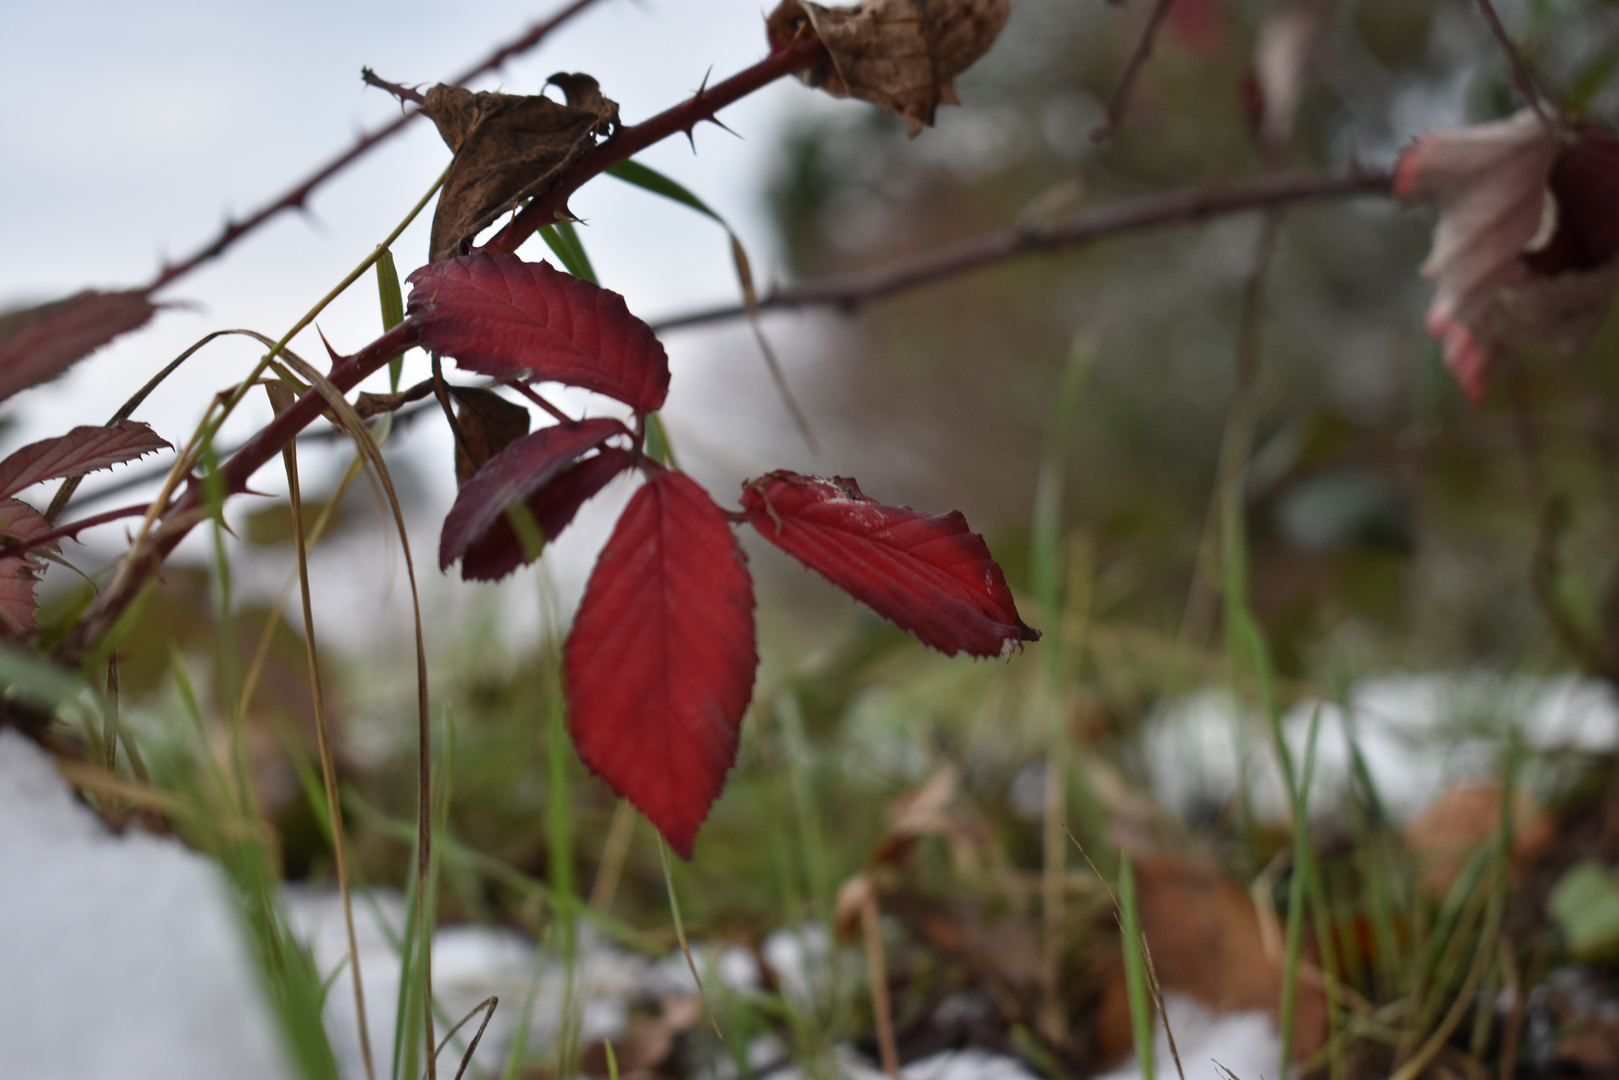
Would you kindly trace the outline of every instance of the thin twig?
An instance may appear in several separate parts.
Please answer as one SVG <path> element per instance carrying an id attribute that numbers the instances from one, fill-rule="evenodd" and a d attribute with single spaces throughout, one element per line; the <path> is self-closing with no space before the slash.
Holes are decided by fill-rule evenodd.
<path id="1" fill-rule="evenodd" d="M 212 241 L 177 263 L 166 263 L 154 279 L 140 290 L 143 295 L 149 295 L 221 254 L 236 241 L 283 211 L 303 207 L 314 190 L 379 144 L 398 132 L 419 115 L 419 110 L 410 110 L 389 123 L 359 137 L 349 148 L 327 162 L 278 198 L 239 222 L 228 222 Z M 508 60 L 534 47 L 550 33 L 596 0 L 575 0 L 555 15 L 530 27 L 522 36 L 500 47 L 487 57 L 453 78 L 452 83 L 461 84 L 498 69 Z"/>
<path id="2" fill-rule="evenodd" d="M 1139 41 L 1127 62 L 1108 107 L 1106 121 L 1091 133 L 1092 141 L 1098 143 L 1104 140 L 1121 125 L 1133 88 L 1153 49 L 1158 31 L 1174 0 L 1158 0 Z"/>
<path id="3" fill-rule="evenodd" d="M 1520 50 L 1507 32 L 1490 0 L 1477 0 L 1480 12 L 1507 56 L 1512 72 L 1515 85 L 1530 107 L 1545 126 L 1555 132 L 1557 127 L 1545 109 L 1543 97 Z"/>
<path id="4" fill-rule="evenodd" d="M 553 223 L 559 213 L 566 214 L 568 198 L 587 181 L 676 132 L 691 135 L 698 123 L 706 121 L 717 123 L 716 112 L 784 76 L 815 67 L 826 59 L 826 48 L 817 38 L 791 44 L 712 87 L 705 87 L 684 102 L 637 124 L 619 128 L 609 139 L 584 154 L 547 189 L 524 208 L 481 249 L 489 251 L 512 252 L 540 228 Z"/>
<path id="5" fill-rule="evenodd" d="M 1114 235 L 1162 225 L 1191 222 L 1209 217 L 1299 202 L 1388 193 L 1391 177 L 1382 172 L 1356 172 L 1341 176 L 1301 175 L 1265 178 L 1231 185 L 1214 185 L 1127 200 L 1047 226 L 1002 228 L 873 268 L 776 289 L 758 301 L 758 311 L 824 306 L 852 309 L 881 297 L 1005 262 L 1019 256 L 1076 247 Z M 746 316 L 746 304 L 729 304 L 668 317 L 651 323 L 656 332 Z"/>

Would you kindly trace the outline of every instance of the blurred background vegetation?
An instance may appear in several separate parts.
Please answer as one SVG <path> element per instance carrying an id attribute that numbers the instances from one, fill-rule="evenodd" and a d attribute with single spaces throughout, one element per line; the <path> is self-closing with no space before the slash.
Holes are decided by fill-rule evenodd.
<path id="1" fill-rule="evenodd" d="M 1106 1003 L 1121 962 L 1111 900 L 1065 836 L 1051 865 L 1053 824 L 1067 827 L 1109 879 L 1122 851 L 1216 867 L 1244 884 L 1259 878 L 1286 920 L 1294 840 L 1286 820 L 1257 818 L 1241 785 L 1185 821 L 1155 804 L 1147 727 L 1176 703 L 1213 686 L 1246 701 L 1346 700 L 1359 680 L 1402 672 L 1558 675 L 1590 666 L 1569 638 L 1610 635 L 1619 617 L 1615 553 L 1619 327 L 1610 324 L 1581 356 L 1519 353 L 1479 407 L 1469 407 L 1421 326 L 1431 287 L 1417 276 L 1435 216 L 1376 195 L 1175 224 L 975 272 L 846 312 L 767 320 L 767 333 L 814 360 L 793 369 L 826 452 L 806 469 L 855 474 L 872 497 L 937 512 L 959 507 L 985 536 L 1044 641 L 1003 663 L 937 657 L 758 544 L 762 670 L 737 769 L 674 886 L 693 937 L 754 947 L 779 926 L 833 921 L 839 886 L 865 872 L 883 895 L 903 1057 L 949 1040 L 1011 1047 L 1046 1075 L 1082 1075 L 1129 1047 Z M 899 120 L 860 104 L 813 102 L 782 132 L 775 172 L 760 181 L 797 280 L 872 266 L 1013 223 L 1040 223 L 1133 197 L 1279 172 L 1390 168 L 1402 146 L 1427 130 L 1504 116 L 1517 107 L 1505 58 L 1471 3 L 1460 0 L 1344 0 L 1329 4 L 1291 137 L 1268 149 L 1256 138 L 1247 84 L 1262 23 L 1279 6 L 1254 0 L 1176 0 L 1120 130 L 1091 139 L 1151 4 L 1013 0 L 1011 21 L 990 55 L 957 81 L 962 102 L 913 142 Z M 432 661 L 448 802 L 442 919 L 505 922 L 543 939 L 561 890 L 664 946 L 673 946 L 664 872 L 652 831 L 625 811 L 559 738 L 556 638 L 516 649 L 492 612 L 443 634 Z M 1343 980 L 1366 1010 L 1335 1004 L 1332 1050 L 1312 1059 L 1337 1075 L 1378 1073 L 1431 1033 L 1453 1001 L 1483 996 L 1465 961 L 1488 951 L 1487 986 L 1546 971 L 1568 945 L 1540 908 L 1550 884 L 1526 887 L 1504 961 L 1494 959 L 1503 910 L 1418 885 L 1426 866 L 1364 785 L 1318 838 L 1309 955 Z M 122 683 L 155 780 L 183 788 L 198 748 L 182 724 L 177 666 L 220 695 L 203 713 L 218 716 L 259 648 L 265 611 L 220 616 L 218 570 L 173 568 L 124 648 Z M 328 640 L 356 879 L 397 885 L 407 880 L 415 775 L 408 662 L 387 644 L 356 653 Z M 281 619 L 245 720 L 256 784 L 288 880 L 330 881 L 299 629 Z M 1604 0 L 1527 0 L 1501 8 L 1549 93 L 1567 112 L 1610 124 L 1619 109 L 1619 7 Z M 858 989 L 806 1028 L 755 1000 L 756 1020 L 807 1052 L 851 1036 L 871 1048 L 870 1008 Z M 1233 558 L 1247 563 L 1251 608 L 1275 674 L 1268 684 L 1230 634 L 1221 586 Z M 1555 808 L 1602 796 L 1603 763 L 1583 758 L 1538 794 Z M 1512 828 L 1497 799 L 1496 854 L 1471 870 L 1478 897 L 1504 897 Z M 1452 1041 L 1495 1070 L 1508 1029 L 1470 1016 Z M 937 1003 L 962 990 L 989 993 L 991 1019 L 951 1034 Z M 1222 453 L 1246 535 L 1245 554 L 1222 550 Z M 922 828 L 895 823 L 930 779 L 945 793 Z M 290 548 L 269 517 L 243 536 L 284 561 Z M 1070 418 L 1059 415 L 1065 377 L 1084 381 Z M 1271 735 L 1260 709 L 1250 737 L 1264 754 Z M 1522 716 L 1494 716 L 1499 749 Z M 1546 614 L 1552 601 L 1574 629 L 1560 636 Z M 548 604 L 543 573 L 518 579 Z M 1600 850 L 1588 836 L 1557 865 Z M 724 501 L 736 479 L 702 477 Z M 1064 899 L 1053 931 L 1051 876 Z M 1049 517 L 1036 520 L 1041 475 Z"/>

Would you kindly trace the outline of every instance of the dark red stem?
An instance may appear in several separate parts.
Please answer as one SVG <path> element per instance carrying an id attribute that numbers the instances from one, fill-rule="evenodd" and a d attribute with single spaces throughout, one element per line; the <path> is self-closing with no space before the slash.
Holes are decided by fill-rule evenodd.
<path id="1" fill-rule="evenodd" d="M 103 591 L 58 650 L 58 657 L 70 665 L 78 665 L 112 628 L 148 578 L 200 520 L 206 498 L 202 484 L 193 479 L 186 491 L 163 512 L 163 525 L 126 556 L 114 581 Z M 272 420 L 228 460 L 220 470 L 225 494 L 244 493 L 252 476 L 329 407 L 319 390 L 310 390 Z M 341 392 L 346 393 L 401 352 L 418 344 L 419 328 L 407 319 L 351 356 L 337 358 L 327 378 Z"/>
<path id="2" fill-rule="evenodd" d="M 151 507 L 151 503 L 140 503 L 108 511 L 66 524 L 6 547 L 3 555 L 10 556 L 20 555 L 63 538 L 76 538 L 78 533 L 89 528 L 127 518 L 145 515 Z"/>
<path id="3" fill-rule="evenodd" d="M 826 49 L 818 39 L 796 42 L 718 84 L 702 90 L 688 100 L 641 123 L 619 129 L 610 139 L 583 155 L 551 188 L 536 198 L 482 248 L 487 251 L 512 252 L 541 227 L 554 223 L 558 214 L 566 211 L 568 198 L 587 181 L 654 144 L 678 132 L 691 133 L 700 121 L 714 121 L 717 111 L 785 75 L 815 67 L 826 60 Z"/>

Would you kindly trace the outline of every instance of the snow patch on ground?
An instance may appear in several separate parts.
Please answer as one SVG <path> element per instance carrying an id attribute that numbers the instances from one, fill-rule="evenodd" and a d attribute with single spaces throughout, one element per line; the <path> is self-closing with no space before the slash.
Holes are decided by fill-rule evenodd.
<path id="1" fill-rule="evenodd" d="M 1397 821 L 1416 815 L 1453 785 L 1497 778 L 1506 735 L 1515 731 L 1529 748 L 1546 753 L 1567 750 L 1602 752 L 1619 745 L 1619 699 L 1610 687 L 1594 679 L 1477 673 L 1394 674 L 1357 681 L 1348 696 L 1348 707 L 1316 699 L 1297 702 L 1282 718 L 1284 736 L 1294 763 L 1302 763 L 1313 715 L 1321 713 L 1309 810 L 1315 816 L 1330 814 L 1346 802 L 1353 768 L 1352 745 L 1360 753 L 1386 811 Z M 1278 823 L 1288 821 L 1288 801 L 1268 722 L 1256 711 L 1239 709 L 1228 691 L 1211 689 L 1163 704 L 1147 720 L 1145 756 L 1150 787 L 1160 805 L 1191 820 L 1220 806 L 1245 783 L 1255 811 L 1262 820 Z"/>
<path id="2" fill-rule="evenodd" d="M 1213 1013 L 1192 997 L 1169 991 L 1164 996 L 1164 1005 L 1186 1080 L 1227 1080 L 1218 1065 L 1240 1080 L 1256 1080 L 1277 1075 L 1281 1052 L 1280 1040 L 1274 1020 L 1268 1013 L 1257 1011 L 1221 1014 Z M 1154 1076 L 1160 1078 L 1176 1076 L 1174 1062 L 1163 1023 L 1157 1025 L 1153 1054 Z M 1135 1056 L 1096 1080 L 1143 1080 L 1143 1071 Z"/>
<path id="3" fill-rule="evenodd" d="M 44 1080 L 218 1080 L 281 1080 L 291 1073 L 225 885 L 215 865 L 174 840 L 136 832 L 114 837 L 72 794 L 44 750 L 12 730 L 0 730 L 0 979 L 0 1076 Z"/>

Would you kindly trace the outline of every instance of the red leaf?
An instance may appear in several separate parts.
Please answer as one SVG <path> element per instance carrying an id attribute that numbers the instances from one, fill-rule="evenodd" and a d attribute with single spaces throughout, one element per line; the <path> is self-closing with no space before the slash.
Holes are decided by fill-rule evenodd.
<path id="1" fill-rule="evenodd" d="M 172 447 L 144 423 L 128 420 L 108 427 L 79 426 L 62 436 L 43 440 L 22 447 L 0 462 L 0 498 L 8 497 L 36 483 L 48 480 L 87 473 L 136 459 L 145 454 Z"/>
<path id="2" fill-rule="evenodd" d="M 631 435 L 628 429 L 616 419 L 600 418 L 551 426 L 515 440 L 491 459 L 462 487 L 441 531 L 440 568 L 445 569 L 483 537 L 512 503 L 522 501 L 547 484 L 579 456 L 616 435 Z"/>
<path id="3" fill-rule="evenodd" d="M 980 657 L 1007 655 L 1019 642 L 1039 640 L 1040 633 L 1021 622 L 1000 568 L 992 559 L 983 538 L 971 531 L 959 511 L 931 517 L 905 507 L 891 507 L 867 499 L 852 479 L 840 477 L 827 480 L 779 470 L 744 485 L 742 503 L 751 523 L 764 537 L 928 645 L 950 656 L 961 650 Z"/>
<path id="4" fill-rule="evenodd" d="M 0 317 L 0 400 L 61 375 L 72 365 L 121 334 L 137 329 L 148 321 L 158 308 L 138 292 L 103 292 L 85 291 L 68 298 Z"/>
<path id="5" fill-rule="evenodd" d="M 44 549 L 59 551 L 59 545 L 52 540 L 27 553 L 0 555 L 0 637 L 18 639 L 31 636 L 36 629 L 36 615 L 38 604 L 35 594 L 38 573 L 43 567 L 35 552 Z M 0 503 L 0 536 L 10 540 L 26 541 L 50 530 L 52 526 L 36 510 L 19 500 L 7 499 Z"/>
<path id="6" fill-rule="evenodd" d="M 696 834 L 736 757 L 741 720 L 751 698 L 757 659 L 754 636 L 754 595 L 745 557 L 721 511 L 694 480 L 667 470 L 654 475 L 630 502 L 596 564 L 564 652 L 570 729 L 582 759 L 653 822 L 675 850 L 689 859 Z"/>
<path id="7" fill-rule="evenodd" d="M 598 493 L 614 478 L 629 467 L 633 460 L 629 451 L 609 447 L 572 465 L 526 499 L 526 508 L 547 542 L 553 540 L 570 524 L 582 504 Z M 496 581 L 530 560 L 509 517 L 502 513 L 482 536 L 466 547 L 461 557 L 461 573 L 464 580 Z"/>
<path id="8" fill-rule="evenodd" d="M 552 268 L 546 262 L 526 263 L 512 254 L 482 252 L 427 265 L 412 274 L 408 312 L 421 329 L 422 347 L 454 357 L 462 368 L 495 377 L 559 382 L 599 392 L 647 413 L 658 409 L 666 398 L 670 376 L 665 351 L 648 326 L 631 314 L 620 295 Z"/>

